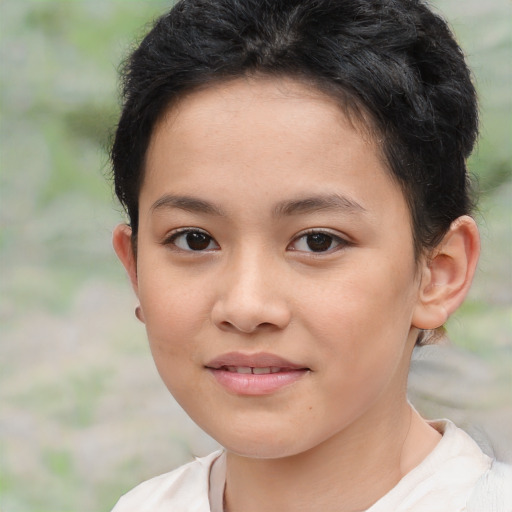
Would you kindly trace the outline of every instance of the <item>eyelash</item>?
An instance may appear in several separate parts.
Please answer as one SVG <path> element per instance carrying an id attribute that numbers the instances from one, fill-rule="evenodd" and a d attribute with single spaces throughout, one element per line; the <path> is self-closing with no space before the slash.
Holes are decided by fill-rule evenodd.
<path id="1" fill-rule="evenodd" d="M 200 253 L 209 252 L 213 250 L 220 248 L 214 238 L 205 231 L 201 229 L 195 228 L 181 228 L 171 233 L 171 234 L 163 240 L 162 244 L 166 246 L 174 246 L 173 249 L 178 251 L 187 252 Z M 188 249 L 179 246 L 176 242 L 180 237 L 185 237 L 188 235 L 192 235 L 194 234 L 204 236 L 208 242 L 207 246 L 203 249 L 194 249 L 190 248 L 190 245 Z M 212 242 L 217 246 L 214 248 L 209 248 Z M 190 240 L 186 243 L 190 244 Z"/>
<path id="2" fill-rule="evenodd" d="M 324 251 L 307 251 L 296 249 L 290 249 L 293 251 L 308 253 L 315 256 L 320 256 L 324 254 L 330 254 L 342 249 L 350 245 L 349 241 L 334 233 L 328 230 L 322 229 L 310 229 L 306 231 L 301 233 L 295 237 L 293 241 L 289 244 L 288 248 L 290 248 L 293 244 L 298 242 L 303 239 L 307 239 L 308 236 L 319 235 L 327 237 L 331 240 L 330 244 L 335 243 L 337 244 L 334 248 L 330 247 Z"/>
<path id="3" fill-rule="evenodd" d="M 297 235 L 287 247 L 287 250 L 309 254 L 316 256 L 320 256 L 324 254 L 330 254 L 351 245 L 349 241 L 336 234 L 324 229 L 310 229 Z M 187 227 L 181 228 L 173 232 L 163 240 L 162 245 L 168 246 L 172 246 L 173 250 L 199 254 L 214 251 L 220 249 L 220 247 L 213 237 L 203 230 L 198 228 Z M 181 237 L 187 237 L 190 235 L 199 235 L 198 239 L 195 241 L 199 243 L 201 248 L 194 249 L 190 247 L 191 240 L 185 240 L 189 248 L 180 247 L 176 242 Z M 326 250 L 314 251 L 306 239 L 312 236 L 321 236 L 316 242 L 322 245 L 322 236 L 326 238 L 323 242 L 330 243 Z M 302 249 L 293 248 L 293 245 L 304 239 L 310 250 L 310 251 Z M 210 247 L 213 242 L 216 247 Z M 206 243 L 206 247 L 201 246 Z M 334 242 L 336 245 L 331 247 Z"/>

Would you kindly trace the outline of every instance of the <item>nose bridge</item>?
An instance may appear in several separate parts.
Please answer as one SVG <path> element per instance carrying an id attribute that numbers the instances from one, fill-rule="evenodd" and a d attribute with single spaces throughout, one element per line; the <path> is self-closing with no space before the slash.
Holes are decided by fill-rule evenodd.
<path id="1" fill-rule="evenodd" d="M 260 245 L 251 244 L 251 246 L 241 247 L 232 253 L 226 260 L 217 300 L 213 310 L 214 321 L 220 326 L 233 328 L 243 332 L 249 333 L 262 326 L 273 326 L 277 328 L 284 328 L 290 320 L 290 313 L 282 285 L 283 270 L 273 256 Z"/>

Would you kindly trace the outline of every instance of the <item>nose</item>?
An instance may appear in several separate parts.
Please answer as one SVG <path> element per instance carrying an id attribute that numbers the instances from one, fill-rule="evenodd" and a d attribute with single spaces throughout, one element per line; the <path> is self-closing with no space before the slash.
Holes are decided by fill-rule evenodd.
<path id="1" fill-rule="evenodd" d="M 222 330 L 249 334 L 259 332 L 263 330 L 282 330 L 290 323 L 291 317 L 290 305 L 286 299 L 282 273 L 266 258 L 259 258 L 253 255 L 246 258 L 239 258 L 235 261 L 226 262 L 226 267 L 219 280 L 217 297 L 211 313 L 214 324 Z"/>

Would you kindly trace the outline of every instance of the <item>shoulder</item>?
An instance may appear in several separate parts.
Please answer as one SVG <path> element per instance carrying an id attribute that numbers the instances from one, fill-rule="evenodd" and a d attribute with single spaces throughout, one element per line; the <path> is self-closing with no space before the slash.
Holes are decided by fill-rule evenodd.
<path id="1" fill-rule="evenodd" d="M 438 479 L 440 472 L 450 477 L 449 481 L 451 485 L 459 483 L 461 487 L 471 489 L 475 483 L 491 466 L 492 460 L 465 431 L 459 428 L 448 420 L 428 422 L 443 435 L 442 439 L 434 450 L 418 468 L 423 470 L 427 468 L 434 472 L 430 475 Z"/>
<path id="2" fill-rule="evenodd" d="M 187 511 L 194 512 L 209 512 L 209 482 L 210 470 L 215 460 L 221 455 L 223 451 L 217 451 L 207 456 L 197 459 L 168 473 L 156 477 L 142 483 L 120 498 L 112 512 L 156 512 L 172 510 L 169 506 L 187 505 Z"/>
<path id="3" fill-rule="evenodd" d="M 484 508 L 472 510 L 467 508 L 468 501 L 479 480 L 488 472 L 492 464 L 492 459 L 485 454 L 471 437 L 452 423 L 446 420 L 428 422 L 443 435 L 441 440 L 431 453 L 415 468 L 403 477 L 396 487 L 370 508 L 367 512 L 387 512 L 391 509 L 395 512 L 465 512 L 491 512 Z"/>
<path id="4" fill-rule="evenodd" d="M 430 490 L 423 498 L 428 505 L 426 510 L 434 503 L 438 510 L 469 512 L 512 512 L 512 466 L 494 460 L 483 452 L 476 442 L 464 431 L 447 420 L 434 422 L 430 424 L 444 435 L 442 440 L 430 456 L 417 469 L 417 476 Z"/>
<path id="5" fill-rule="evenodd" d="M 491 458 L 483 453 L 480 448 L 472 438 L 462 430 L 452 424 L 448 426 L 453 432 L 453 439 L 459 443 L 459 452 L 467 457 L 463 459 L 464 467 L 471 466 L 474 470 L 478 477 L 470 488 L 467 495 L 466 512 L 480 512 L 484 510 L 488 512 L 512 512 L 512 465 Z"/>
<path id="6" fill-rule="evenodd" d="M 482 510 L 486 510 L 490 512 L 512 512 L 512 466 L 498 461 L 493 461 L 491 467 L 481 477 L 476 483 L 467 505 L 467 512 L 478 512 Z"/>

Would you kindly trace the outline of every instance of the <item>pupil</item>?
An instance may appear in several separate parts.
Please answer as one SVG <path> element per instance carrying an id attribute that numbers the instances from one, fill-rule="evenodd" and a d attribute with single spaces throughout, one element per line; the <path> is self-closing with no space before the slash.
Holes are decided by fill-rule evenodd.
<path id="1" fill-rule="evenodd" d="M 312 234 L 307 236 L 307 244 L 310 249 L 315 252 L 320 252 L 328 250 L 330 248 L 332 241 L 332 237 L 328 235 L 320 233 L 315 233 L 317 234 Z"/>
<path id="2" fill-rule="evenodd" d="M 191 250 L 198 251 L 203 250 L 207 248 L 210 242 L 210 237 L 203 233 L 197 232 L 193 232 L 186 235 L 186 240 L 188 245 Z"/>

